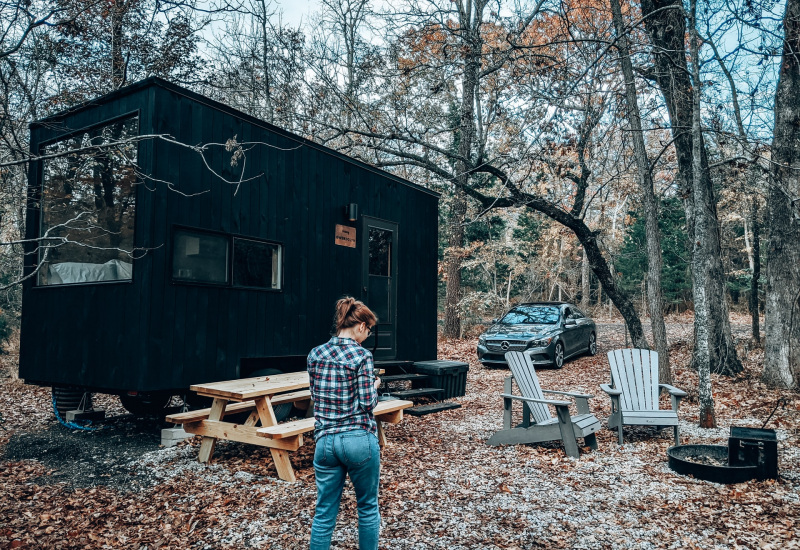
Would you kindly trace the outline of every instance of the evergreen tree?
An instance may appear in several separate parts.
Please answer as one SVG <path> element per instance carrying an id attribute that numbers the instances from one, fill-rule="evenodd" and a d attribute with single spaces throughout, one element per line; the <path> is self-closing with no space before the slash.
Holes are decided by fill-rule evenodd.
<path id="1" fill-rule="evenodd" d="M 690 253 L 687 251 L 685 214 L 678 198 L 669 198 L 661 202 L 659 224 L 662 235 L 662 247 L 664 262 L 662 273 L 662 280 L 665 308 L 669 310 L 679 310 L 691 302 L 692 291 L 689 264 Z M 644 217 L 636 217 L 638 212 L 629 212 L 630 216 L 636 220 L 629 227 L 616 265 L 617 269 L 622 275 L 620 284 L 625 290 L 633 295 L 642 290 L 642 284 L 647 268 L 647 262 Z"/>

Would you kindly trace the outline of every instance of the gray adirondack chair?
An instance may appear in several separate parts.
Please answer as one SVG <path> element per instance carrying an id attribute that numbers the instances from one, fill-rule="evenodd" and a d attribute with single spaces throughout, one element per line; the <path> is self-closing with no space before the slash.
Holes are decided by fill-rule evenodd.
<path id="1" fill-rule="evenodd" d="M 543 390 L 529 356 L 521 352 L 509 352 L 504 354 L 513 375 L 506 378 L 504 385 L 504 429 L 492 435 L 487 442 L 489 445 L 522 444 L 556 440 L 563 440 L 566 455 L 579 457 L 577 438 L 583 438 L 585 443 L 593 449 L 597 449 L 595 432 L 601 428 L 599 420 L 589 412 L 588 400 L 594 396 L 581 393 Z M 512 405 L 515 400 L 523 402 L 523 421 L 520 426 L 512 427 Z M 570 401 L 545 399 L 543 393 L 567 396 L 575 399 L 578 415 L 571 416 L 569 410 Z M 512 395 L 512 380 L 516 382 L 522 395 Z M 554 418 L 549 412 L 548 405 L 554 406 L 558 415 Z"/>
<path id="2" fill-rule="evenodd" d="M 659 427 L 674 426 L 674 443 L 679 446 L 679 423 L 677 414 L 681 399 L 687 395 L 684 391 L 670 385 L 658 383 L 658 353 L 652 350 L 627 348 L 612 351 L 607 354 L 611 369 L 612 385 L 600 384 L 601 389 L 607 393 L 612 400 L 612 413 L 608 420 L 608 428 L 618 428 L 618 444 L 623 445 L 623 425 L 646 425 Z M 659 395 L 661 390 L 667 391 L 671 397 L 672 410 L 659 410 Z"/>

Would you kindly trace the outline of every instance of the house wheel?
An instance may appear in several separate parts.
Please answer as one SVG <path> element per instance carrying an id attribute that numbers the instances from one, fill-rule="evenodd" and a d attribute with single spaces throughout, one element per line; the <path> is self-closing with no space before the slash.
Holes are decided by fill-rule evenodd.
<path id="1" fill-rule="evenodd" d="M 85 410 L 90 410 L 92 407 L 92 394 L 81 389 L 70 388 L 61 386 L 52 386 L 52 395 L 55 402 L 56 409 L 61 417 L 65 418 L 66 412 L 72 410 L 78 410 L 81 406 Z"/>
<path id="2" fill-rule="evenodd" d="M 135 416 L 139 417 L 148 416 L 162 416 L 166 414 L 165 410 L 170 404 L 172 397 L 172 393 L 156 392 L 147 393 L 141 392 L 135 395 L 123 394 L 119 395 L 121 403 L 126 410 Z"/>

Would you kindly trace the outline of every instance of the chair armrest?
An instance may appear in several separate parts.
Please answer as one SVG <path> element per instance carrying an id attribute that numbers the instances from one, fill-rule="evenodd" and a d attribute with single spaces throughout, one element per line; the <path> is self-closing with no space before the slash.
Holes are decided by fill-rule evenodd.
<path id="1" fill-rule="evenodd" d="M 669 394 L 678 397 L 683 397 L 687 396 L 687 392 L 686 392 L 671 385 L 667 384 L 659 384 L 659 388 L 662 390 L 666 390 Z"/>
<path id="2" fill-rule="evenodd" d="M 670 385 L 666 384 L 659 384 L 659 390 L 666 390 L 670 394 L 672 410 L 677 413 L 680 406 L 681 401 L 687 394 L 686 392 Z"/>
<path id="3" fill-rule="evenodd" d="M 617 397 L 621 395 L 622 391 L 617 389 L 611 388 L 610 384 L 600 384 L 600 388 L 611 397 Z"/>
<path id="4" fill-rule="evenodd" d="M 548 393 L 568 396 L 572 397 L 577 398 L 589 399 L 594 398 L 594 395 L 580 393 L 578 392 L 568 392 L 549 390 L 544 390 L 543 388 L 542 393 Z"/>
<path id="5" fill-rule="evenodd" d="M 528 402 L 539 403 L 557 406 L 569 406 L 571 403 L 568 401 L 554 400 L 550 400 L 530 398 L 525 397 L 516 395 L 503 393 L 501 397 L 519 400 Z"/>

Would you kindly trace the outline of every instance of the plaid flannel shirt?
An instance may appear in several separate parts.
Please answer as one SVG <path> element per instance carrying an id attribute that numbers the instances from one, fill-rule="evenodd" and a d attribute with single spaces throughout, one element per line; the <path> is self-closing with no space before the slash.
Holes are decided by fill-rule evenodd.
<path id="1" fill-rule="evenodd" d="M 377 391 L 374 386 L 375 378 L 372 354 L 351 338 L 332 337 L 327 343 L 313 349 L 307 359 L 311 395 L 314 403 L 315 427 L 315 439 L 319 439 L 323 435 L 361 429 L 377 434 L 377 425 L 372 412 L 377 403 Z"/>

